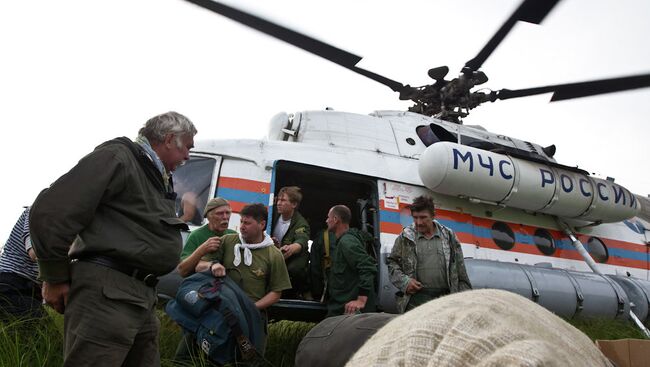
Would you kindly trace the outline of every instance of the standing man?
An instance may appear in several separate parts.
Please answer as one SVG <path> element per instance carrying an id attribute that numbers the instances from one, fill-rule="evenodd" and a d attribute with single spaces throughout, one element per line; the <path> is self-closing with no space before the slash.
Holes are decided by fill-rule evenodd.
<path id="1" fill-rule="evenodd" d="M 229 222 L 232 210 L 227 200 L 220 197 L 209 200 L 202 215 L 208 219 L 208 223 L 192 232 L 188 238 L 181 254 L 181 262 L 178 266 L 179 272 L 182 276 L 186 276 L 195 272 L 198 264 L 204 271 L 209 266 L 208 262 L 201 262 L 201 258 L 209 253 L 217 250 L 220 243 L 220 237 L 227 234 L 236 234 L 236 231 L 228 229 Z"/>
<path id="2" fill-rule="evenodd" d="M 465 290 L 471 289 L 471 284 L 466 271 L 461 247 L 457 238 L 453 231 L 434 220 L 435 208 L 433 201 L 430 197 L 420 196 L 415 198 L 410 208 L 414 223 L 404 228 L 401 234 L 396 239 L 390 255 L 387 259 L 390 280 L 398 290 L 396 297 L 398 312 L 403 313 L 440 296 Z"/>
<path id="3" fill-rule="evenodd" d="M 64 366 L 160 366 L 158 346 L 159 322 L 154 312 L 157 276 L 170 272 L 177 265 L 181 249 L 180 229 L 187 226 L 176 217 L 171 172 L 187 159 L 197 130 L 188 118 L 174 111 L 152 117 L 141 129 L 135 142 L 123 137 L 104 142 L 38 196 L 31 210 L 30 222 L 32 239 L 43 283 L 43 297 L 46 303 L 65 316 Z"/>
<path id="4" fill-rule="evenodd" d="M 310 228 L 308 223 L 304 217 L 296 210 L 302 200 L 302 196 L 300 188 L 296 186 L 282 187 L 278 193 L 276 202 L 277 214 L 274 218 L 272 228 L 272 238 L 274 242 L 281 250 L 286 262 L 294 294 L 286 295 L 300 298 L 308 289 L 308 280 L 309 274 L 308 270 L 309 262 L 308 242 L 310 237 Z"/>
<path id="5" fill-rule="evenodd" d="M 35 318 L 42 316 L 43 312 L 40 282 L 37 280 L 38 274 L 38 268 L 29 233 L 29 215 L 30 209 L 26 208 L 14 226 L 0 256 L 0 318 L 20 318 L 24 317 Z"/>
<path id="6" fill-rule="evenodd" d="M 334 232 L 336 236 L 336 243 L 332 260 L 328 288 L 329 292 L 328 309 L 327 317 L 345 314 L 352 314 L 360 312 L 375 312 L 375 277 L 377 270 L 377 265 L 373 258 L 366 252 L 362 237 L 358 230 L 349 228 L 352 213 L 346 205 L 336 205 L 329 210 L 326 222 L 328 231 Z"/>

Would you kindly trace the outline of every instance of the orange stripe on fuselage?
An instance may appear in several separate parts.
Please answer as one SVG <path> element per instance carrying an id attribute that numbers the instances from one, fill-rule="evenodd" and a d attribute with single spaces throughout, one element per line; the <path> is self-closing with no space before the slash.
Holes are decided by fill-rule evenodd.
<path id="1" fill-rule="evenodd" d="M 448 210 L 436 209 L 436 218 L 463 223 L 470 223 L 474 226 L 490 229 L 496 221 L 492 219 L 473 217 L 468 214 Z M 505 251 L 498 247 L 492 239 L 477 237 L 472 233 L 458 232 L 457 235 L 460 242 L 467 244 L 474 244 L 481 247 Z M 648 249 L 640 244 L 613 239 L 599 237 L 608 248 L 614 248 L 641 253 L 647 253 Z M 644 269 L 649 269 L 650 265 L 647 261 L 625 258 L 611 255 L 605 264 Z M 532 244 L 515 243 L 514 247 L 509 251 L 528 254 L 547 256 L 543 254 Z M 542 227 L 537 227 L 509 222 L 505 222 L 514 232 L 534 236 L 535 231 Z M 583 260 L 577 251 L 558 249 L 549 257 L 577 260 Z M 388 222 L 380 222 L 381 232 L 392 234 L 399 234 L 402 228 L 400 224 Z M 561 231 L 545 228 L 555 240 L 568 240 L 567 236 Z M 387 211 L 400 212 L 409 206 L 400 202 L 399 209 L 386 208 L 383 200 L 380 200 L 380 208 Z M 578 239 L 585 244 L 591 235 L 578 234 Z"/>
<path id="2" fill-rule="evenodd" d="M 266 194 L 270 194 L 270 183 L 266 182 L 246 179 L 229 177 L 225 177 L 221 176 L 218 181 L 218 186 L 220 187 L 240 190 L 253 192 Z"/>

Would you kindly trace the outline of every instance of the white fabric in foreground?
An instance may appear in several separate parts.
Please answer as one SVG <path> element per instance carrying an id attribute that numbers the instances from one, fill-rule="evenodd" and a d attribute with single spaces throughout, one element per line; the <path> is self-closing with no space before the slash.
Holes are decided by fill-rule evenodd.
<path id="1" fill-rule="evenodd" d="M 350 367 L 373 366 L 400 366 L 404 367 L 437 366 L 477 366 L 481 367 L 520 366 L 580 366 L 591 367 L 612 365 L 587 336 L 546 309 L 523 297 L 507 291 L 486 289 L 456 293 L 429 302 L 392 320 L 371 337 L 355 354 L 345 366 Z"/>

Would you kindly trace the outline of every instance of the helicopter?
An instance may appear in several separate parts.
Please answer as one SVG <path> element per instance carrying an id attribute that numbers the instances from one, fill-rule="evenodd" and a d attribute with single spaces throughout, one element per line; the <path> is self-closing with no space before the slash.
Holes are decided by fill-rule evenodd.
<path id="1" fill-rule="evenodd" d="M 209 0 L 186 0 L 317 55 L 386 86 L 414 104 L 406 111 L 378 111 L 365 115 L 328 110 L 280 113 L 271 119 L 266 140 L 198 141 L 188 164 L 174 174 L 180 196 L 187 190 L 201 193 L 203 203 L 212 195 L 229 199 L 234 212 L 230 225 L 236 227 L 238 212 L 246 203 L 263 202 L 273 211 L 274 194 L 281 186 L 300 185 L 309 203 L 300 209 L 315 230 L 323 227 L 322 216 L 333 204 L 345 203 L 353 209 L 354 224 L 375 236 L 374 254 L 379 264 L 379 301 L 383 311 L 394 311 L 394 287 L 389 283 L 384 261 L 402 227 L 409 224 L 408 204 L 418 195 L 431 195 L 439 207 L 437 219 L 457 232 L 467 259 L 469 276 L 476 287 L 507 289 L 523 295 L 564 316 L 632 317 L 641 326 L 648 323 L 650 289 L 647 246 L 650 240 L 650 199 L 633 193 L 613 181 L 594 178 L 585 170 L 555 162 L 556 146 L 543 146 L 461 123 L 480 104 L 552 92 L 554 101 L 571 99 L 650 86 L 650 74 L 511 90 L 474 91 L 489 78 L 480 68 L 518 20 L 540 23 L 558 2 L 523 1 L 482 50 L 461 69 L 457 77 L 446 79 L 450 69 L 444 65 L 428 69 L 432 84 L 412 87 L 357 66 L 360 57 L 236 8 Z M 283 300 L 270 311 L 282 318 L 300 318 L 319 307 L 315 301 Z"/>
<path id="2" fill-rule="evenodd" d="M 413 130 L 422 125 L 432 125 L 441 126 L 462 140 L 472 137 L 477 138 L 488 135 L 496 138 L 500 135 L 510 138 L 510 142 L 517 139 L 501 134 L 494 134 L 456 122 L 479 117 L 482 110 L 478 108 L 468 109 L 469 104 L 458 99 L 458 107 L 450 108 L 453 104 L 445 104 L 445 111 L 449 113 L 447 120 L 437 119 L 417 113 L 398 112 L 378 112 L 373 116 L 341 113 L 337 111 L 319 111 L 289 114 L 281 114 L 274 118 L 269 129 L 269 139 L 253 141 L 232 141 L 228 143 L 220 141 L 206 142 L 197 145 L 192 161 L 185 167 L 188 171 L 195 166 L 194 161 L 214 161 L 219 163 L 208 170 L 210 179 L 206 189 L 207 195 L 227 195 L 228 189 L 244 191 L 242 187 L 255 188 L 254 195 L 231 191 L 235 196 L 228 197 L 232 202 L 241 203 L 251 200 L 266 202 L 272 207 L 272 194 L 283 182 L 287 184 L 292 173 L 316 167 L 316 177 L 327 177 L 333 185 L 362 180 L 361 188 L 357 189 L 359 198 L 368 198 L 373 205 L 367 207 L 366 222 L 374 227 L 378 241 L 378 256 L 386 253 L 392 244 L 391 237 L 394 233 L 380 231 L 382 223 L 391 223 L 388 227 L 396 228 L 408 220 L 408 215 L 402 215 L 403 206 L 408 204 L 409 194 L 422 193 L 435 196 L 448 217 L 471 219 L 468 226 L 471 230 L 463 232 L 470 236 L 463 239 L 466 256 L 482 261 L 500 260 L 500 268 L 519 267 L 519 264 L 529 265 L 550 263 L 553 267 L 570 270 L 588 270 L 580 259 L 563 256 L 571 253 L 570 249 L 558 248 L 554 256 L 546 256 L 534 246 L 534 233 L 538 228 L 545 229 L 560 240 L 559 245 L 568 245 L 566 236 L 562 234 L 551 216 L 533 211 L 470 201 L 490 199 L 452 197 L 445 194 L 438 194 L 424 187 L 417 173 L 417 167 L 414 163 L 425 148 L 424 144 Z M 581 232 L 586 232 L 586 242 L 592 237 L 600 238 L 610 251 L 610 259 L 598 266 L 612 275 L 626 277 L 629 271 L 637 279 L 647 279 L 647 268 L 640 268 L 624 264 L 615 264 L 615 262 L 626 258 L 615 255 L 614 249 L 619 245 L 631 248 L 636 256 L 647 259 L 642 237 L 647 235 L 647 220 L 639 216 L 631 219 L 607 224 L 602 224 L 584 228 Z M 502 250 L 488 237 L 484 240 L 476 236 L 473 231 L 481 229 L 473 221 L 481 218 L 495 223 L 500 222 L 514 228 L 515 235 L 528 231 L 533 234 L 525 238 L 530 241 L 530 254 L 516 251 L 522 246 L 518 243 L 510 250 Z M 410 128 L 411 135 L 398 142 L 394 140 L 392 151 L 388 151 L 387 146 L 368 140 L 368 132 L 377 129 L 378 121 L 385 122 L 392 119 L 404 123 L 400 125 Z M 342 139 L 333 141 L 327 136 L 316 136 L 308 142 L 303 135 L 309 131 L 305 121 L 315 121 L 319 117 L 321 122 L 331 118 L 342 131 L 340 137 L 354 138 L 349 147 L 341 146 Z M 331 150 L 330 142 L 337 143 L 339 155 L 348 154 L 353 157 L 362 156 L 370 162 L 381 162 L 373 165 L 385 168 L 372 171 L 357 171 L 345 161 L 332 159 L 326 166 L 324 162 L 325 153 Z M 387 170 L 385 155 L 411 147 L 410 158 L 396 158 L 398 163 L 391 164 L 390 168 L 403 167 L 402 175 L 384 176 Z M 597 280 L 599 284 L 610 288 L 606 297 L 608 301 L 607 306 L 601 307 L 610 315 L 618 315 L 618 299 L 610 305 L 609 301 L 616 298 L 617 291 L 605 281 Z M 246 152 L 261 146 L 268 147 L 272 145 L 279 147 L 273 155 L 267 150 L 263 156 L 247 156 Z M 314 223 L 320 223 L 324 220 L 323 211 L 328 203 L 321 203 L 314 209 L 314 213 L 310 219 Z M 558 302 L 566 313 L 578 313 L 578 296 L 575 302 Z M 350 136 L 345 121 L 362 124 L 364 120 L 363 128 L 359 127 L 358 135 Z M 356 199 L 349 198 L 350 206 L 356 207 L 357 225 L 362 225 L 361 207 L 356 203 Z M 461 83 L 452 81 L 465 74 L 461 70 L 459 75 L 451 71 L 443 78 L 453 85 Z M 425 94 L 432 90 L 437 92 L 440 100 L 445 100 L 440 95 L 442 88 L 438 91 L 434 83 L 430 89 L 415 87 L 411 87 Z M 393 295 L 390 288 L 384 292 L 386 310 L 390 310 L 390 299 Z M 588 279 L 585 284 L 591 284 L 591 277 L 581 273 L 575 276 L 579 285 L 583 279 Z M 524 284 L 520 291 L 533 298 L 532 286 Z M 248 162 L 252 166 L 244 166 L 237 169 L 232 165 L 233 161 Z M 537 275 L 539 271 L 547 275 L 547 269 L 543 267 L 531 269 L 530 274 Z M 302 121 L 300 132 L 286 134 L 283 130 L 295 130 L 298 121 Z M 242 179 L 241 184 L 227 186 L 228 178 Z M 529 141 L 544 155 L 543 148 L 548 148 L 549 144 L 540 145 Z M 197 16 L 209 16 L 197 10 L 186 10 Z M 493 104 L 488 101 L 482 103 L 480 108 L 488 109 Z M 319 140 L 327 143 L 327 147 L 312 145 Z M 373 223 L 373 207 L 380 223 Z M 231 227 L 236 228 L 237 216 L 234 215 Z M 539 301 L 544 304 L 546 297 L 542 291 Z M 441 64 L 436 63 L 430 67 L 436 71 Z M 488 83 L 483 83 L 470 90 L 475 91 Z M 416 145 L 411 145 L 405 140 L 411 137 Z M 496 79 L 491 72 L 487 72 L 493 83 Z M 521 273 L 517 279 L 526 279 L 526 273 Z M 366 149 L 353 150 L 359 147 L 362 141 Z M 498 57 L 499 50 L 495 50 L 491 58 Z M 258 101 L 252 101 L 249 108 L 253 109 Z M 432 81 L 424 69 L 421 74 Z M 186 173 L 179 173 L 177 179 L 181 180 Z M 513 145 L 522 144 L 526 146 L 526 141 L 522 140 Z M 564 146 L 558 146 L 558 154 L 563 151 Z M 240 110 L 242 120 L 248 116 Z M 382 204 L 379 198 L 380 193 L 385 199 Z M 386 193 L 383 192 L 383 183 L 386 183 Z M 469 111 L 473 113 L 469 116 L 462 116 Z M 311 157 L 311 162 L 305 162 L 307 157 Z M 289 63 L 293 60 L 287 59 L 282 62 Z M 292 127 L 286 126 L 291 119 Z M 564 284 L 571 283 L 566 277 Z M 210 73 L 207 67 L 203 74 Z M 333 126 L 322 125 L 332 130 Z M 583 300 L 583 306 L 590 303 Z M 643 307 L 637 302 L 636 308 Z M 562 274 L 548 270 L 552 274 Z M 399 210 L 391 209 L 397 205 Z M 386 210 L 377 212 L 377 208 Z M 564 116 L 557 116 L 560 121 Z M 202 133 L 208 128 L 201 128 Z M 239 194 L 240 201 L 235 200 Z M 638 198 L 640 204 L 645 202 Z M 408 60 L 409 54 L 403 57 Z M 340 73 L 348 73 L 344 69 Z M 416 98 L 410 94 L 405 96 Z M 397 157 L 402 154 L 392 154 Z"/>

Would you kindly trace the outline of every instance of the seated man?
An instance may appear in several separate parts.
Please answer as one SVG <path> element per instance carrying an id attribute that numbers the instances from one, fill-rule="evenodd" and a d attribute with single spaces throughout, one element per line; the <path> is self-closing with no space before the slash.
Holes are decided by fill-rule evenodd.
<path id="1" fill-rule="evenodd" d="M 38 268 L 29 233 L 29 208 L 26 208 L 14 226 L 9 238 L 5 244 L 0 259 L 0 317 L 26 317 L 35 318 L 43 315 L 40 281 L 38 283 Z"/>
<path id="2" fill-rule="evenodd" d="M 280 251 L 273 245 L 273 241 L 265 231 L 268 214 L 266 207 L 262 204 L 248 204 L 241 210 L 240 235 L 232 234 L 223 236 L 221 245 L 218 250 L 207 255 L 202 259 L 210 262 L 209 268 L 215 277 L 227 275 L 239 285 L 265 317 L 265 310 L 279 300 L 283 291 L 291 288 L 288 271 Z"/>
<path id="3" fill-rule="evenodd" d="M 265 231 L 268 214 L 266 207 L 262 204 L 248 204 L 241 211 L 240 234 L 227 234 L 221 237 L 216 250 L 209 252 L 190 270 L 181 274 L 187 276 L 195 272 L 210 270 L 215 277 L 221 277 L 227 275 L 235 281 L 255 304 L 266 321 L 265 310 L 279 300 L 283 291 L 291 288 L 288 272 L 281 252 L 273 245 L 273 241 Z M 199 349 L 195 345 L 193 336 L 186 334 L 177 351 L 176 361 L 187 359 L 188 352 L 185 348 L 195 351 Z M 183 262 L 185 263 L 194 256 L 191 256 Z"/>
<path id="4" fill-rule="evenodd" d="M 310 234 L 310 228 L 308 223 L 304 217 L 296 210 L 302 199 L 302 195 L 299 187 L 295 186 L 290 186 L 281 188 L 278 193 L 276 203 L 277 212 L 273 220 L 272 231 L 272 238 L 274 242 L 281 250 L 285 259 L 293 289 L 289 294 L 284 293 L 286 297 L 302 297 L 303 293 L 308 290 L 308 264 L 309 260 L 308 245 Z"/>
<path id="5" fill-rule="evenodd" d="M 226 234 L 236 234 L 236 232 L 228 228 L 229 221 L 232 211 L 228 201 L 222 198 L 218 197 L 208 201 L 203 214 L 208 220 L 207 224 L 193 231 L 189 236 L 181 254 L 182 261 L 178 266 L 179 273 L 184 277 L 194 272 L 197 265 L 202 257 L 215 250 L 219 247 L 220 237 Z"/>

